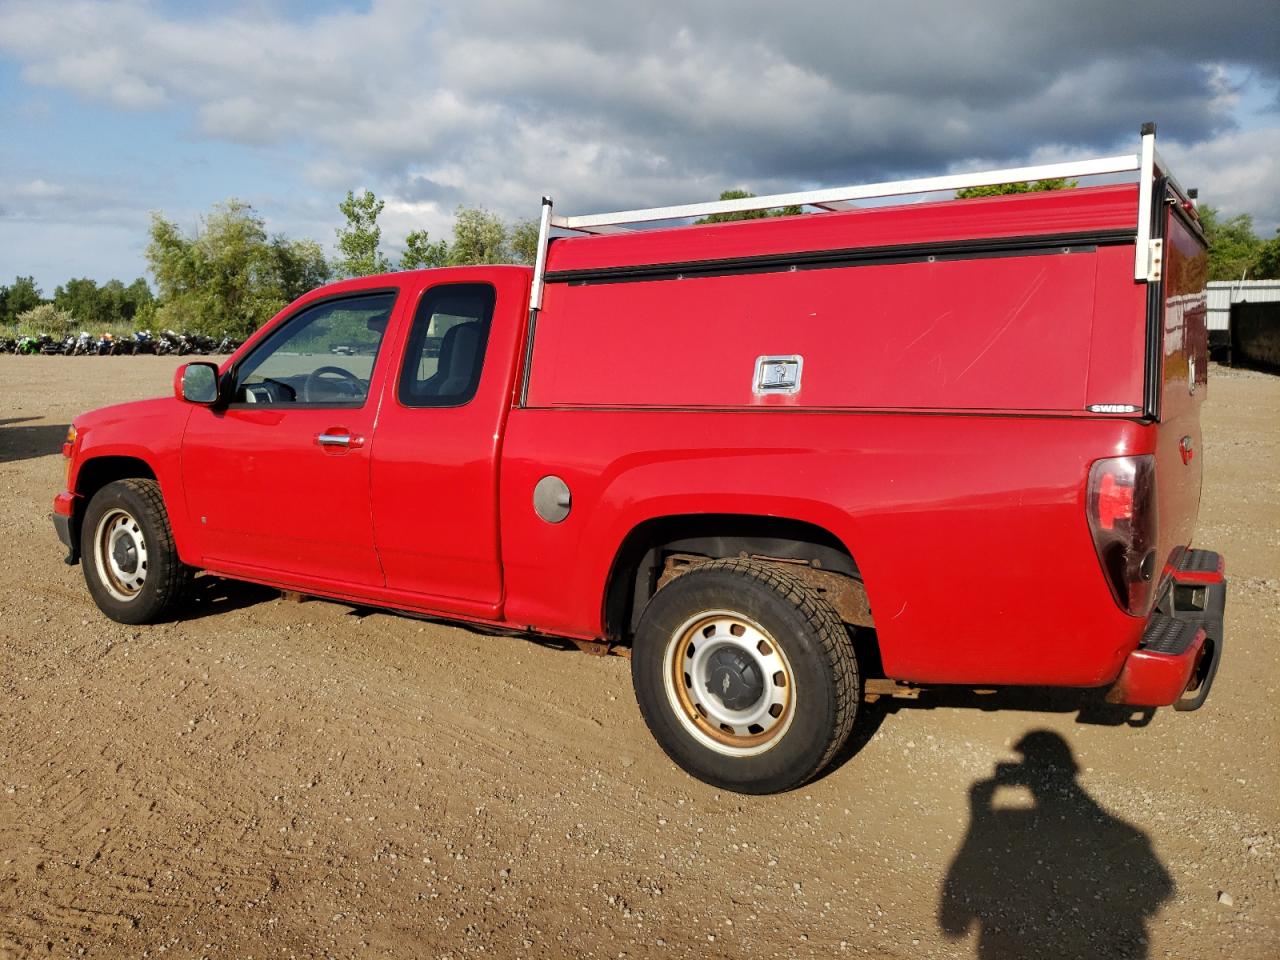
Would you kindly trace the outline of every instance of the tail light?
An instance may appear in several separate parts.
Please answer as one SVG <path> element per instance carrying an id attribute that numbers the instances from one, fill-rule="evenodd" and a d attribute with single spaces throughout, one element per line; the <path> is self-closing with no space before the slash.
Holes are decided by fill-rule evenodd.
<path id="1" fill-rule="evenodd" d="M 1154 598 L 1157 558 L 1156 553 L 1157 519 L 1154 455 L 1103 458 L 1092 465 L 1089 475 L 1086 504 L 1088 520 L 1097 553 L 1108 584 L 1118 605 L 1132 616 L 1144 616 L 1150 611 Z"/>

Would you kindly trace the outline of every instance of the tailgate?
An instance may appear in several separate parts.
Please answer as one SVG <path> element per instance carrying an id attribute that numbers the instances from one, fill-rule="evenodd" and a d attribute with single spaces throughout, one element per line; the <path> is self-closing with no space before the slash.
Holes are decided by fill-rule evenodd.
<path id="1" fill-rule="evenodd" d="M 1198 233 L 1171 204 L 1165 204 L 1162 359 L 1156 454 L 1158 529 L 1158 556 L 1171 566 L 1192 542 L 1200 499 L 1203 457 L 1200 426 L 1200 408 L 1207 391 L 1208 344 L 1205 284 L 1207 277 L 1207 253 Z"/>

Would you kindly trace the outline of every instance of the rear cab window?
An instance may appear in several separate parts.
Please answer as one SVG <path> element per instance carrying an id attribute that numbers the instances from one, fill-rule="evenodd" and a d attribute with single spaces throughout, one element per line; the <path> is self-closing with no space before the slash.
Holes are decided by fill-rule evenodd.
<path id="1" fill-rule="evenodd" d="M 438 285 L 427 291 L 418 308 L 408 340 L 398 390 L 399 401 L 407 407 L 454 407 L 466 404 L 474 397 L 480 379 L 496 298 L 495 287 L 482 282 Z"/>

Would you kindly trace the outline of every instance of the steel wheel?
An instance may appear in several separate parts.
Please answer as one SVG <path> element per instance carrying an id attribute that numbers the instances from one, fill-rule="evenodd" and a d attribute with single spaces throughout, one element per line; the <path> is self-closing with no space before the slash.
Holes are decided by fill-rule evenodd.
<path id="1" fill-rule="evenodd" d="M 794 674 L 782 649 L 764 628 L 739 613 L 719 609 L 693 616 L 672 634 L 665 653 L 666 690 L 672 709 L 687 731 L 708 748 L 729 756 L 744 757 L 764 753 L 785 734 L 794 716 L 796 695 Z"/>
<path id="2" fill-rule="evenodd" d="M 177 553 L 159 485 L 152 479 L 130 478 L 109 483 L 96 492 L 87 504 L 80 528 L 83 546 L 83 567 L 86 584 L 96 604 L 110 619 L 129 624 L 153 623 L 168 618 L 181 601 L 191 581 L 193 570 L 182 563 Z"/>
<path id="3" fill-rule="evenodd" d="M 94 534 L 93 559 L 103 586 L 115 600 L 127 602 L 136 598 L 145 585 L 148 569 L 148 551 L 145 536 L 137 519 L 123 509 L 115 508 L 104 513 L 97 523 Z"/>
<path id="4" fill-rule="evenodd" d="M 847 629 L 824 598 L 781 565 L 747 559 L 729 558 L 700 562 L 659 589 L 644 608 L 633 639 L 631 670 L 638 706 L 650 731 L 667 755 L 693 776 L 713 785 L 755 795 L 791 789 L 812 778 L 830 762 L 852 727 L 860 690 L 856 659 Z"/>

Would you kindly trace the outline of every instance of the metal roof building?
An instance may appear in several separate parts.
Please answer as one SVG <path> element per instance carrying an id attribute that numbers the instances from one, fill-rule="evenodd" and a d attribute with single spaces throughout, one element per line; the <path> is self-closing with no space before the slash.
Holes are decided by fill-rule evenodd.
<path id="1" fill-rule="evenodd" d="M 1208 329 L 1226 331 L 1230 329 L 1230 307 L 1232 303 L 1247 302 L 1269 302 L 1280 301 L 1280 279 L 1267 280 L 1213 281 L 1206 283 L 1208 316 Z"/>

